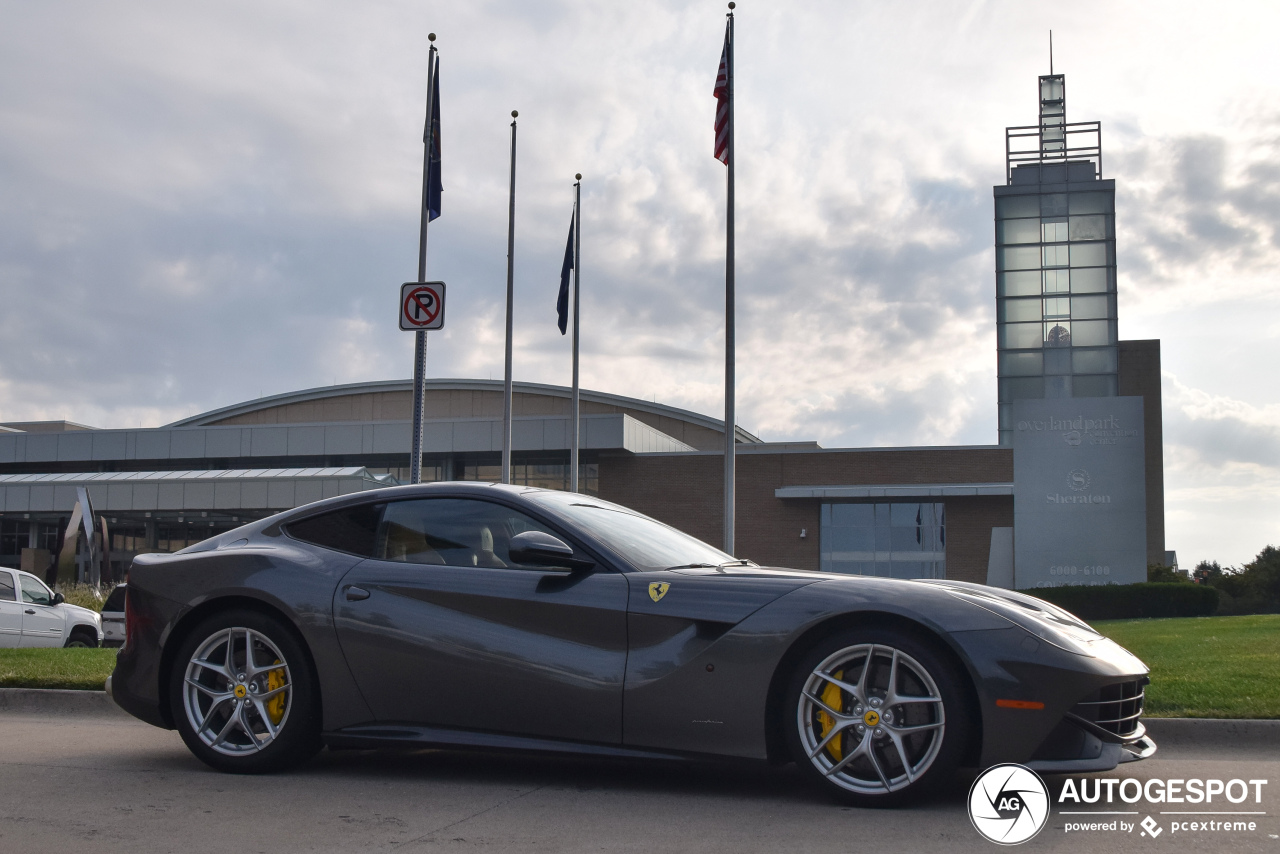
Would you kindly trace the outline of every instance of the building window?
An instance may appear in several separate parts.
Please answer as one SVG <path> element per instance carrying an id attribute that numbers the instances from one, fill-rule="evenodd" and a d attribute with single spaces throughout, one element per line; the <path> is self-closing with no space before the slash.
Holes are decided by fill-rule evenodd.
<path id="1" fill-rule="evenodd" d="M 563 462 L 528 461 L 530 462 L 512 462 L 512 484 L 565 491 L 569 489 L 570 466 Z M 473 481 L 501 482 L 501 464 L 464 463 L 460 468 L 460 480 Z M 584 494 L 599 495 L 599 464 L 579 462 L 579 491 Z"/>
<path id="2" fill-rule="evenodd" d="M 831 503 L 822 505 L 820 537 L 821 567 L 822 571 L 899 578 L 945 578 L 945 504 L 939 503 L 894 502 L 890 503 Z"/>
<path id="3" fill-rule="evenodd" d="M 400 484 L 411 484 L 411 469 L 409 465 L 399 466 L 378 466 L 370 465 L 365 467 L 371 474 L 390 474 Z M 446 480 L 443 463 L 438 461 L 424 460 L 421 466 L 421 483 L 431 483 Z"/>
<path id="4" fill-rule="evenodd" d="M 141 552 L 149 550 L 149 546 L 145 524 L 127 520 L 117 524 L 110 524 L 108 529 L 111 539 L 111 551 L 116 552 Z"/>
<path id="5" fill-rule="evenodd" d="M 28 523 L 24 521 L 10 520 L 2 520 L 0 524 L 0 557 L 5 565 L 18 566 L 17 560 L 23 548 L 27 547 L 29 534 Z"/>
<path id="6" fill-rule="evenodd" d="M 1069 230 L 1067 217 L 1051 219 L 1044 219 L 1042 222 L 1042 228 L 1043 242 L 1050 243 L 1066 242 L 1068 240 Z"/>
<path id="7" fill-rule="evenodd" d="M 53 552 L 58 551 L 64 533 L 60 525 L 53 523 L 38 523 L 37 534 L 37 547 Z"/>

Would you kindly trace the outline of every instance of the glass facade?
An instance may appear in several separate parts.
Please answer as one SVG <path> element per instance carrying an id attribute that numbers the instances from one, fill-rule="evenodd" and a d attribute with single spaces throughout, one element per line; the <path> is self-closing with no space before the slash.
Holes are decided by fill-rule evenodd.
<path id="1" fill-rule="evenodd" d="M 365 469 L 374 474 L 389 474 L 394 477 L 399 484 L 411 484 L 411 469 L 409 465 L 394 466 L 382 465 L 367 465 Z M 421 465 L 421 483 L 433 483 L 449 479 L 444 476 L 445 466 L 441 461 L 424 459 Z"/>
<path id="2" fill-rule="evenodd" d="M 570 467 L 567 463 L 556 461 L 536 462 L 512 462 L 512 484 L 565 491 L 569 489 Z M 462 480 L 496 482 L 501 482 L 501 464 L 465 463 L 459 466 L 458 479 Z M 579 493 L 599 495 L 599 464 L 579 462 Z"/>
<path id="3" fill-rule="evenodd" d="M 486 453 L 482 454 L 461 455 L 447 459 L 424 459 L 422 466 L 422 483 L 429 483 L 450 480 L 501 482 L 500 455 Z M 521 454 L 512 462 L 512 484 L 568 491 L 570 474 L 566 454 L 527 457 Z M 580 492 L 598 495 L 599 466 L 597 462 L 580 461 L 579 472 Z M 367 469 L 372 473 L 393 475 L 401 485 L 410 482 L 409 466 L 381 466 L 367 465 Z"/>
<path id="4" fill-rule="evenodd" d="M 897 578 L 945 578 L 945 508 L 943 503 L 892 502 L 888 503 L 823 503 L 821 510 L 820 544 L 821 571 Z"/>
<path id="5" fill-rule="evenodd" d="M 0 520 L 0 560 L 4 561 L 4 565 L 17 566 L 22 549 L 28 547 L 29 537 L 29 528 L 27 522 L 16 520 Z"/>
<path id="6" fill-rule="evenodd" d="M 1065 123 L 1065 84 L 1061 74 L 1040 78 L 1041 114 L 1038 161 L 1023 156 L 1010 160 L 1008 185 L 995 187 L 995 223 L 999 425 L 1000 445 L 1012 444 L 1012 402 L 1021 399 L 1116 396 L 1117 392 L 1117 327 L 1114 201 L 1114 182 L 1100 179 L 1101 148 L 1088 149 L 1090 160 L 1072 160 L 1074 150 L 1063 139 L 1072 126 Z"/>

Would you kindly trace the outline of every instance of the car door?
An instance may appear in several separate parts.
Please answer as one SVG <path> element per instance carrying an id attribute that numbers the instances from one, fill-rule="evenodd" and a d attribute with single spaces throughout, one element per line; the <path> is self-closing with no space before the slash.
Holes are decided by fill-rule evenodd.
<path id="1" fill-rule="evenodd" d="M 22 607 L 18 599 L 17 586 L 14 572 L 0 567 L 0 648 L 14 648 L 20 645 L 22 630 Z"/>
<path id="2" fill-rule="evenodd" d="M 22 603 L 22 638 L 20 647 L 46 647 L 62 645 L 65 617 L 61 610 L 54 605 L 52 592 L 35 576 L 19 572 L 18 577 Z"/>
<path id="3" fill-rule="evenodd" d="M 510 537 L 527 530 L 541 530 L 563 539 L 563 535 L 511 506 L 475 499 L 442 497 L 393 502 L 385 505 L 376 536 L 375 557 L 356 565 L 342 580 L 335 594 L 334 613 L 340 641 L 358 685 L 379 721 L 482 730 L 613 744 L 621 741 L 622 693 L 626 661 L 627 582 L 623 575 L 604 567 L 567 574 L 515 564 L 508 553 Z"/>

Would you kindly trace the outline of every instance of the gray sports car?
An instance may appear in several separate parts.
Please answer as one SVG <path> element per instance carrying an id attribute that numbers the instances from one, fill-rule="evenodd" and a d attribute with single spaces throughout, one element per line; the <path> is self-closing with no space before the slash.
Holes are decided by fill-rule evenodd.
<path id="1" fill-rule="evenodd" d="M 376 490 L 318 502 L 237 529 L 174 554 L 136 557 L 127 589 L 126 640 L 107 688 L 121 707 L 158 727 L 177 728 L 194 755 L 220 771 L 265 773 L 307 760 L 322 747 L 434 746 L 655 758 L 730 757 L 797 763 L 806 776 L 844 801 L 877 806 L 910 799 L 965 766 L 1018 762 L 1049 773 L 1105 770 L 1156 751 L 1139 721 L 1148 671 L 1142 662 L 1062 609 L 1025 595 L 972 584 L 838 575 L 759 567 L 628 509 L 580 494 L 478 483 L 446 483 Z"/>

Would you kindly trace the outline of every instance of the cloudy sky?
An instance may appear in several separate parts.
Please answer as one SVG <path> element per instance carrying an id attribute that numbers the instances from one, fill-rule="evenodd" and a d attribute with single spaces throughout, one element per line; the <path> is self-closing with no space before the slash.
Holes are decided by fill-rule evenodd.
<path id="1" fill-rule="evenodd" d="M 713 84 L 723 36 L 723 2 L 526 0 L 337 3 L 326 0 L 92 3 L 0 1 L 0 421 L 63 418 L 102 427 L 153 426 L 244 399 L 307 387 L 411 375 L 411 336 L 395 329 L 397 287 L 415 276 L 427 31 L 440 35 L 445 214 L 432 225 L 428 276 L 449 282 L 448 330 L 430 336 L 430 376 L 501 378 L 510 110 L 521 111 L 516 246 L 516 379 L 568 384 L 569 344 L 555 329 L 555 296 L 576 171 L 584 173 L 583 386 L 722 414 L 723 168 L 712 157 Z M 1054 29 L 1056 70 L 1067 73 L 1068 120 L 1102 120 L 1106 177 L 1117 179 L 1121 338 L 1162 338 L 1168 538 L 1184 565 L 1206 558 L 1238 564 L 1280 538 L 1280 228 L 1280 66 L 1274 45 L 1280 9 L 1273 3 L 1086 2 L 740 2 L 738 12 L 739 423 L 767 440 L 818 439 L 825 447 L 992 443 L 997 439 L 991 185 L 1003 182 L 1003 128 L 1036 121 L 1036 75 L 1048 72 L 1047 30 Z"/>

